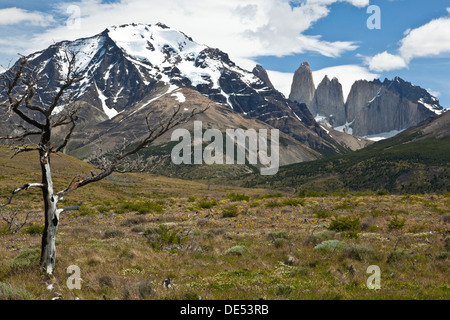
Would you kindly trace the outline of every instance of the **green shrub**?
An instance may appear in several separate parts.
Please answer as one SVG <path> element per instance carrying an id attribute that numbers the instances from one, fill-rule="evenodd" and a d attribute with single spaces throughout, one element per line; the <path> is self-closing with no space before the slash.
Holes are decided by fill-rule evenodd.
<path id="1" fill-rule="evenodd" d="M 30 300 L 34 299 L 33 296 L 24 290 L 15 288 L 10 285 L 6 283 L 0 282 L 0 300 Z"/>
<path id="2" fill-rule="evenodd" d="M 277 231 L 269 233 L 269 240 L 272 242 L 276 249 L 277 248 L 282 248 L 288 241 L 289 236 L 288 236 L 287 232 L 283 231 Z"/>
<path id="3" fill-rule="evenodd" d="M 218 204 L 216 200 L 214 199 L 210 200 L 207 198 L 203 198 L 205 199 L 202 199 L 197 202 L 197 206 L 202 209 L 210 209 L 217 205 Z"/>
<path id="4" fill-rule="evenodd" d="M 389 253 L 388 257 L 387 258 L 387 263 L 394 263 L 402 261 L 408 257 L 410 255 L 404 250 L 398 249 Z"/>
<path id="5" fill-rule="evenodd" d="M 164 211 L 164 207 L 160 203 L 152 201 L 136 200 L 138 201 L 127 201 L 122 204 L 121 208 L 126 211 L 131 212 L 135 211 L 139 214 L 144 215 L 142 214 L 157 213 L 161 213 Z"/>
<path id="6" fill-rule="evenodd" d="M 44 225 L 40 225 L 34 224 L 36 225 L 27 226 L 29 227 L 24 228 L 23 233 L 26 234 L 34 235 L 39 234 L 43 234 L 45 226 Z"/>
<path id="7" fill-rule="evenodd" d="M 343 249 L 342 256 L 345 257 L 356 260 L 361 261 L 366 260 L 364 259 L 369 259 L 374 256 L 374 251 L 372 248 L 362 245 L 352 245 Z"/>
<path id="8" fill-rule="evenodd" d="M 340 250 L 346 247 L 346 243 L 338 240 L 327 240 L 314 247 L 314 250 L 318 251 L 327 252 L 332 252 Z"/>
<path id="9" fill-rule="evenodd" d="M 332 230 L 339 232 L 346 231 L 355 231 L 359 229 L 360 225 L 360 219 L 357 217 L 335 217 L 335 219 L 331 221 L 330 225 L 327 229 Z"/>
<path id="10" fill-rule="evenodd" d="M 39 263 L 40 257 L 40 249 L 36 248 L 32 249 L 25 249 L 20 252 L 19 255 L 9 261 L 9 265 L 11 269 L 17 271 L 17 270 L 26 269 L 30 268 L 35 267 L 37 268 Z"/>
<path id="11" fill-rule="evenodd" d="M 324 208 L 322 207 L 314 207 L 313 210 L 312 217 L 317 218 L 324 219 L 330 217 L 330 212 Z"/>
<path id="12" fill-rule="evenodd" d="M 180 230 L 176 229 L 171 229 L 164 225 L 160 225 L 158 229 L 153 227 L 149 228 L 143 234 L 147 237 L 152 248 L 156 249 L 160 249 L 164 245 L 181 244 L 182 238 L 180 234 L 179 235 Z"/>
<path id="13" fill-rule="evenodd" d="M 223 207 L 222 213 L 224 218 L 228 218 L 237 217 L 239 213 L 239 209 L 238 209 L 237 205 L 231 205 L 224 208 Z"/>
<path id="14" fill-rule="evenodd" d="M 401 230 L 404 226 L 406 222 L 406 219 L 399 218 L 398 215 L 396 215 L 389 221 L 388 226 L 388 228 L 392 230 Z"/>
<path id="15" fill-rule="evenodd" d="M 227 255 L 234 255 L 241 256 L 247 252 L 247 248 L 246 247 L 242 245 L 237 245 L 239 246 L 234 246 L 228 249 L 225 253 Z"/>
<path id="16" fill-rule="evenodd" d="M 284 206 L 282 202 L 276 201 L 269 201 L 265 203 L 265 206 L 268 208 L 273 208 L 282 207 Z"/>
<path id="17" fill-rule="evenodd" d="M 291 198 L 287 198 L 282 201 L 282 204 L 285 206 L 303 206 L 304 204 L 304 200 L 300 199 Z"/>
<path id="18" fill-rule="evenodd" d="M 341 233 L 342 237 L 342 238 L 347 239 L 358 239 L 359 237 L 359 236 L 358 232 L 354 231 L 346 231 Z"/>
<path id="19" fill-rule="evenodd" d="M 286 296 L 292 293 L 295 289 L 295 287 L 289 285 L 279 284 L 276 289 L 275 294 L 279 296 Z"/>
<path id="20" fill-rule="evenodd" d="M 284 231 L 276 231 L 274 232 L 270 232 L 268 236 L 269 240 L 273 242 L 278 239 L 283 239 L 287 240 L 288 238 L 288 233 Z"/>

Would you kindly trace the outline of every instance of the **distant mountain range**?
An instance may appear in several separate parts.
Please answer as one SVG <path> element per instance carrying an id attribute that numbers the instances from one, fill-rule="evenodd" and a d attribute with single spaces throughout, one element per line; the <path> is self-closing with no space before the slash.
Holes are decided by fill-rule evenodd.
<path id="1" fill-rule="evenodd" d="M 370 81 L 361 80 L 354 83 L 348 96 L 344 101 L 342 87 L 337 78 L 330 79 L 326 75 L 316 89 L 314 85 L 312 73 L 308 63 L 304 62 L 295 73 L 289 98 L 293 101 L 306 104 L 315 118 L 325 126 L 332 127 L 339 131 L 343 131 L 361 137 L 379 135 L 391 136 L 416 125 L 427 118 L 444 112 L 443 107 L 439 104 L 439 100 L 425 90 L 398 77 L 391 81 L 386 79 L 382 82 L 378 80 Z"/>
<path id="2" fill-rule="evenodd" d="M 193 130 L 193 120 L 201 120 L 206 128 L 276 129 L 280 129 L 280 165 L 287 165 L 345 154 L 369 146 L 371 142 L 360 137 L 394 130 L 401 131 L 444 111 L 438 101 L 424 90 L 398 78 L 391 81 L 359 81 L 355 83 L 345 103 L 339 80 L 325 77 L 316 90 L 309 64 L 305 62 L 295 74 L 289 99 L 276 90 L 264 68 L 258 64 L 251 72 L 238 67 L 225 52 L 198 43 L 183 33 L 163 25 L 129 24 L 110 28 L 92 37 L 57 43 L 44 50 L 27 57 L 39 78 L 33 103 L 44 107 L 49 104 L 67 71 L 67 51 L 77 53 L 77 67 L 84 78 L 68 90 L 63 103 L 55 110 L 55 114 L 62 112 L 66 105 L 76 105 L 79 110 L 79 122 L 70 142 L 64 151 L 83 160 L 95 162 L 98 157 L 111 152 L 126 140 L 133 144 L 148 132 L 145 117 L 152 110 L 155 115 L 150 124 L 156 124 L 160 116 L 170 114 L 175 106 L 180 105 L 186 114 L 195 109 L 211 108 L 185 125 L 186 129 Z M 175 166 L 170 162 L 170 132 L 161 138 L 144 154 L 156 173 L 187 178 L 233 178 L 254 172 L 255 168 L 248 165 L 235 167 Z M 14 133 L 19 119 L 12 117 L 2 107 L 0 116 L 3 120 L 0 135 Z M 55 131 L 58 136 L 63 137 L 63 132 Z"/>

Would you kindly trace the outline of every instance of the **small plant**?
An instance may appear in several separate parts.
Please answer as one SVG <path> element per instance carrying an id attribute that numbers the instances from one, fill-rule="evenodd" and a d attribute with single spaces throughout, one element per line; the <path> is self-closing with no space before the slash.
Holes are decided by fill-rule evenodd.
<path id="1" fill-rule="evenodd" d="M 9 261 L 9 266 L 10 264 L 11 269 L 16 271 L 22 269 L 26 269 L 35 266 L 37 267 L 39 262 L 40 256 L 40 249 L 36 248 L 32 249 L 25 249 L 20 252 L 18 256 Z"/>
<path id="2" fill-rule="evenodd" d="M 304 204 L 304 200 L 300 199 L 291 198 L 287 198 L 282 201 L 282 204 L 285 206 L 295 206 L 293 207 L 303 206 Z"/>
<path id="3" fill-rule="evenodd" d="M 342 232 L 342 238 L 347 239 L 358 239 L 359 237 L 359 236 L 358 232 L 354 231 L 345 231 L 347 232 Z"/>
<path id="4" fill-rule="evenodd" d="M 107 230 L 106 230 L 103 237 L 104 239 L 119 238 L 124 236 L 124 232 L 120 230 L 116 229 L 109 229 Z"/>
<path id="5" fill-rule="evenodd" d="M 202 209 L 210 209 L 217 205 L 219 203 L 214 199 L 210 200 L 207 198 L 203 198 L 197 202 L 197 206 Z"/>
<path id="6" fill-rule="evenodd" d="M 273 232 L 269 233 L 269 240 L 273 243 L 276 248 L 280 248 L 284 246 L 287 242 L 288 244 L 288 236 L 287 232 L 281 231 L 277 232 Z"/>
<path id="7" fill-rule="evenodd" d="M 401 230 L 404 226 L 406 222 L 406 219 L 399 218 L 398 215 L 396 215 L 389 221 L 388 226 L 388 228 L 391 230 Z"/>
<path id="8" fill-rule="evenodd" d="M 268 236 L 270 241 L 272 241 L 272 242 L 278 239 L 288 239 L 288 235 L 287 232 L 283 231 L 276 231 L 274 232 L 270 232 Z"/>
<path id="9" fill-rule="evenodd" d="M 407 252 L 404 250 L 398 249 L 391 252 L 390 253 L 387 258 L 387 263 L 390 263 L 388 264 L 399 262 L 405 259 L 409 256 Z"/>
<path id="10" fill-rule="evenodd" d="M 331 221 L 330 225 L 327 229 L 332 230 L 339 232 L 346 231 L 356 231 L 359 229 L 360 225 L 360 221 L 358 217 L 335 217 L 335 219 Z"/>
<path id="11" fill-rule="evenodd" d="M 276 289 L 276 295 L 281 296 L 286 296 L 292 293 L 295 289 L 295 287 L 288 285 L 279 284 Z"/>
<path id="12" fill-rule="evenodd" d="M 160 213 L 164 212 L 164 208 L 161 203 L 150 201 L 136 200 L 138 201 L 127 201 L 122 204 L 122 209 L 126 211 L 130 212 L 134 211 L 142 215 L 152 213 Z"/>
<path id="13" fill-rule="evenodd" d="M 227 255 L 234 255 L 241 256 L 247 252 L 247 250 L 246 246 L 240 245 L 229 248 L 225 253 Z"/>
<path id="14" fill-rule="evenodd" d="M 223 207 L 222 213 L 224 218 L 230 218 L 237 217 L 239 213 L 239 209 L 238 209 L 237 205 L 231 205 L 224 208 Z"/>
<path id="15" fill-rule="evenodd" d="M 24 290 L 15 288 L 10 285 L 6 283 L 0 282 L 0 300 L 30 300 L 34 299 L 33 296 Z"/>
<path id="16" fill-rule="evenodd" d="M 27 227 L 22 230 L 24 231 L 22 231 L 24 234 L 37 235 L 43 234 L 44 228 L 46 226 L 42 225 L 33 224 L 33 225 Z"/>
<path id="17" fill-rule="evenodd" d="M 446 251 L 450 252 L 450 236 L 447 236 L 444 240 L 444 247 Z"/>
<path id="18" fill-rule="evenodd" d="M 338 240 L 326 240 L 328 241 L 324 241 L 320 244 L 314 247 L 314 250 L 318 251 L 327 252 L 332 252 L 340 250 L 346 247 L 346 243 Z"/>
<path id="19" fill-rule="evenodd" d="M 319 207 L 314 207 L 312 215 L 312 217 L 317 218 L 324 219 L 330 217 L 330 212 L 323 207 L 321 206 Z"/>
<path id="20" fill-rule="evenodd" d="M 144 232 L 144 236 L 145 236 L 149 239 L 149 243 L 153 249 L 160 249 L 164 245 L 181 244 L 182 238 L 180 234 L 178 229 L 171 229 L 164 225 L 160 225 L 158 229 L 153 227 L 149 228 Z"/>
<path id="21" fill-rule="evenodd" d="M 149 280 L 145 280 L 138 283 L 138 288 L 139 294 L 141 299 L 148 299 L 154 292 L 153 286 L 151 282 Z"/>
<path id="22" fill-rule="evenodd" d="M 302 243 L 305 245 L 311 245 L 315 246 L 320 243 L 327 240 L 333 240 L 336 233 L 334 231 L 326 230 L 325 231 L 313 234 L 308 236 L 306 240 Z"/>
<path id="23" fill-rule="evenodd" d="M 344 249 L 341 256 L 360 261 L 362 261 L 369 258 L 374 256 L 374 250 L 371 248 L 363 245 L 354 245 L 344 248 Z"/>

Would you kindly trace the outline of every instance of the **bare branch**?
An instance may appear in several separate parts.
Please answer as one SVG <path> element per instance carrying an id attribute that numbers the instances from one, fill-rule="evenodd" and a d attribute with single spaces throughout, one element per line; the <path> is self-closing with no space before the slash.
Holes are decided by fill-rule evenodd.
<path id="1" fill-rule="evenodd" d="M 0 208 L 6 207 L 7 205 L 11 204 L 12 200 L 16 194 L 20 193 L 20 192 L 25 190 L 25 191 L 31 188 L 37 187 L 38 188 L 43 188 L 44 186 L 43 184 L 39 183 L 33 183 L 29 184 L 26 184 L 21 187 L 18 188 L 13 191 L 7 203 L 0 205 Z"/>
<path id="2" fill-rule="evenodd" d="M 17 156 L 17 155 L 21 153 L 28 152 L 38 151 L 40 150 L 38 146 L 34 147 L 35 148 L 29 147 L 18 146 L 13 148 L 16 149 L 15 153 L 11 156 L 11 160 L 12 159 Z"/>
<path id="3" fill-rule="evenodd" d="M 69 123 L 71 123 L 71 126 L 66 136 L 63 141 L 63 143 L 53 152 L 57 153 L 64 149 L 67 145 L 73 133 L 76 126 L 76 121 L 79 119 L 75 116 L 71 115 L 70 118 L 71 119 Z"/>
<path id="4" fill-rule="evenodd" d="M 17 218 L 20 211 L 19 209 L 14 209 L 16 210 L 11 210 L 6 213 L 2 213 L 1 218 L 4 221 L 8 224 L 8 231 L 12 232 L 13 234 L 18 232 L 19 231 L 25 226 L 28 221 L 29 218 L 32 213 L 31 211 L 27 211 L 26 215 L 22 222 L 20 223 L 17 222 Z"/>

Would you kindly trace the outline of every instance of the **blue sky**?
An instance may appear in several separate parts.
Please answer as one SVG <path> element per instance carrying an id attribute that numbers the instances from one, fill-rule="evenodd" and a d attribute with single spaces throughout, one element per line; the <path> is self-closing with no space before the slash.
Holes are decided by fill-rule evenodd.
<path id="1" fill-rule="evenodd" d="M 317 85 L 325 74 L 337 77 L 343 83 L 345 94 L 349 91 L 351 85 L 356 79 L 391 78 L 398 76 L 428 90 L 438 97 L 444 107 L 450 108 L 450 1 L 444 0 L 232 0 L 222 2 L 215 0 L 196 1 L 192 0 L 161 1 L 153 0 L 114 0 L 109 1 L 93 0 L 70 1 L 0 0 L 0 65 L 5 66 L 17 59 L 17 53 L 27 54 L 40 50 L 57 41 L 70 40 L 97 34 L 109 26 L 134 22 L 151 24 L 161 22 L 184 32 L 199 42 L 225 51 L 240 65 L 250 70 L 255 63 L 260 63 L 268 70 L 273 82 L 283 93 L 288 94 L 293 73 L 303 61 L 309 61 Z M 367 22 L 371 14 L 366 12 L 370 5 L 376 5 L 380 9 L 381 29 L 368 29 Z M 81 15 L 77 27 L 68 27 L 68 20 L 79 17 L 68 11 L 69 6 L 77 6 Z"/>

